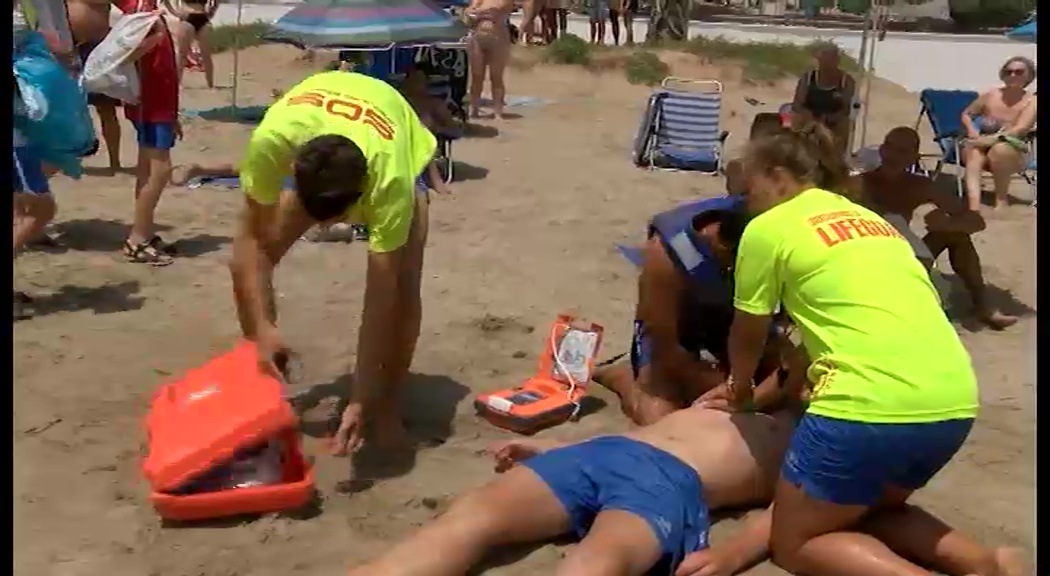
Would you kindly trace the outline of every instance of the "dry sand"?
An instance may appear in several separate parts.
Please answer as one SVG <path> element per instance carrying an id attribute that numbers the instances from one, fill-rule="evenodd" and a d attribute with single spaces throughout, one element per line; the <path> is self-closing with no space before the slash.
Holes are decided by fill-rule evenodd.
<path id="1" fill-rule="evenodd" d="M 640 239 L 648 216 L 688 197 L 717 195 L 724 186 L 719 178 L 683 173 L 645 172 L 630 164 L 629 149 L 648 89 L 628 85 L 618 71 L 595 75 L 580 69 L 539 66 L 510 73 L 511 94 L 544 97 L 552 104 L 512 110 L 520 117 L 493 124 L 499 136 L 459 141 L 454 152 L 461 163 L 454 196 L 434 199 L 425 275 L 425 316 L 408 411 L 414 435 L 445 442 L 419 451 L 413 466 L 390 470 L 363 468 L 376 481 L 370 489 L 350 495 L 342 489 L 349 464 L 324 455 L 320 441 L 307 437 L 307 448 L 315 457 L 323 511 L 307 518 L 278 516 L 189 528 L 163 527 L 149 507 L 139 469 L 144 443 L 142 423 L 150 393 L 161 383 L 230 347 L 237 335 L 226 263 L 240 194 L 226 189 L 168 190 L 158 214 L 186 256 L 165 270 L 125 263 L 117 251 L 131 214 L 132 178 L 127 175 L 55 181 L 61 209 L 55 228 L 69 248 L 56 253 L 28 252 L 16 262 L 16 286 L 39 296 L 41 315 L 15 325 L 14 418 L 15 574 L 22 576 L 238 576 L 342 574 L 347 566 L 372 556 L 438 513 L 454 495 L 492 479 L 491 464 L 479 451 L 507 435 L 475 418 L 469 401 L 476 393 L 511 385 L 530 374 L 547 325 L 559 311 L 573 311 L 605 325 L 609 334 L 602 357 L 626 350 L 633 309 L 635 271 L 614 252 L 613 243 Z M 979 373 L 984 407 L 977 426 L 960 455 L 916 500 L 988 544 L 1019 546 L 1034 553 L 1034 465 L 1035 209 L 1014 205 L 994 217 L 977 240 L 991 288 L 1001 304 L 1026 315 L 1017 326 L 1002 334 L 959 327 Z M 337 382 L 351 364 L 362 294 L 365 248 L 359 245 L 301 243 L 278 273 L 283 335 L 304 357 L 300 386 Z M 270 89 L 287 87 L 309 71 L 291 48 L 266 46 L 242 53 L 244 102 L 266 103 Z M 239 160 L 250 126 L 188 121 L 185 139 L 174 152 L 176 162 Z M 724 117 L 732 148 L 742 143 L 751 115 L 788 99 L 790 86 L 741 86 L 729 73 Z M 872 134 L 915 121 L 916 98 L 895 85 L 876 86 Z M 595 392 L 610 405 L 579 422 L 549 430 L 543 436 L 570 438 L 625 429 L 626 424 L 609 395 Z M 488 574 L 548 574 L 566 546 L 547 545 L 513 554 Z M 188 74 L 184 105 L 195 108 L 222 103 L 225 95 L 205 90 L 199 74 Z M 676 74 L 710 79 L 720 73 L 685 56 L 668 57 Z M 327 403 L 311 412 L 306 432 L 316 435 Z M 128 125 L 122 155 L 129 164 L 136 154 Z M 715 527 L 714 540 L 725 538 L 737 521 L 727 520 Z M 767 564 L 752 570 L 755 576 L 781 573 Z M 229 59 L 222 57 L 219 78 L 229 72 Z M 744 102 L 745 95 L 770 105 L 756 107 Z M 96 172 L 105 154 L 89 160 Z"/>

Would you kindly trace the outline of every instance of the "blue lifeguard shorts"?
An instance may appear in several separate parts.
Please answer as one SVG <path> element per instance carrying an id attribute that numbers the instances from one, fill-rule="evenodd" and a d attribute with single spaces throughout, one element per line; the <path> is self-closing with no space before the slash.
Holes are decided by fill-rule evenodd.
<path id="1" fill-rule="evenodd" d="M 841 505 L 875 505 L 889 487 L 913 490 L 923 487 L 948 463 L 964 443 L 973 425 L 974 419 L 959 419 L 917 424 L 875 424 L 837 419 L 807 413 L 798 424 L 785 457 L 781 473 L 785 480 L 800 488 L 812 498 Z"/>
<path id="2" fill-rule="evenodd" d="M 628 512 L 646 520 L 659 541 L 664 556 L 649 573 L 669 575 L 688 554 L 708 547 L 710 520 L 700 479 L 695 470 L 674 456 L 645 443 L 620 436 L 606 436 L 546 452 L 522 462 L 547 484 L 570 516 L 574 535 L 581 539 L 587 534 L 597 515 L 604 510 L 618 510 Z"/>

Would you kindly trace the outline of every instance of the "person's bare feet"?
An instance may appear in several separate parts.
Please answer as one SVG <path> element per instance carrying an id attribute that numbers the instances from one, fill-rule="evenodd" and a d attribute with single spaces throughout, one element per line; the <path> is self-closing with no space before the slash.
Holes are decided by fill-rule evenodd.
<path id="1" fill-rule="evenodd" d="M 997 576 L 1032 576 L 1031 572 L 1027 571 L 1027 567 L 1021 550 L 1016 548 L 1006 547 L 997 547 L 994 552 L 995 561 L 997 569 Z"/>
<path id="2" fill-rule="evenodd" d="M 1018 317 L 1005 314 L 993 309 L 977 309 L 976 316 L 982 323 L 995 330 L 1003 330 L 1012 326 L 1018 322 Z"/>
<path id="3" fill-rule="evenodd" d="M 199 175 L 200 171 L 200 167 L 194 164 L 189 165 L 179 165 L 172 168 L 170 183 L 174 186 L 184 186 L 188 184 L 190 180 Z"/>

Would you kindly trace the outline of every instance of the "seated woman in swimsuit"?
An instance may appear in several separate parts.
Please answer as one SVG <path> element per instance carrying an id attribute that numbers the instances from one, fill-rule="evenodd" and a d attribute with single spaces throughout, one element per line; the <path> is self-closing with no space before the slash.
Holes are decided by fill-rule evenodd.
<path id="1" fill-rule="evenodd" d="M 803 119 L 815 120 L 829 129 L 834 136 L 836 144 L 843 155 L 847 152 L 850 129 L 850 116 L 856 89 L 856 81 L 840 68 L 840 55 L 838 47 L 830 42 L 818 46 L 814 53 L 817 67 L 799 79 L 792 104 L 792 110 Z"/>
<path id="2" fill-rule="evenodd" d="M 478 116 L 486 72 L 489 76 L 494 115 L 502 120 L 506 90 L 504 80 L 504 74 L 509 57 L 511 44 L 510 32 L 507 24 L 509 16 L 514 8 L 513 0 L 472 0 L 470 5 L 464 10 L 464 16 L 472 29 L 468 43 L 468 51 L 470 59 L 470 114 L 473 118 Z M 527 30 L 522 31 L 527 36 Z"/>
<path id="3" fill-rule="evenodd" d="M 1027 92 L 1027 88 L 1036 78 L 1035 62 L 1023 57 L 1015 57 L 1008 60 L 999 71 L 1004 86 L 984 92 L 964 112 L 961 119 L 968 136 L 963 153 L 967 202 L 970 210 L 977 210 L 980 204 L 982 171 L 987 169 L 992 173 L 995 187 L 994 208 L 1007 198 L 1011 177 L 1023 169 L 1028 149 L 1026 139 L 1035 126 L 1037 118 L 1036 94 Z"/>

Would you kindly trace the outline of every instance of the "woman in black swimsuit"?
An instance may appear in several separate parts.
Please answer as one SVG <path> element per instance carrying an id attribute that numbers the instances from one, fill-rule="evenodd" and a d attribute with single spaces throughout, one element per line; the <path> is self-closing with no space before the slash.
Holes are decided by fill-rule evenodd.
<path id="1" fill-rule="evenodd" d="M 817 67 L 800 78 L 796 88 L 792 109 L 794 113 L 802 118 L 810 118 L 825 125 L 833 133 L 836 143 L 844 155 L 847 151 L 850 129 L 850 119 L 856 88 L 855 80 L 840 68 L 839 49 L 833 44 L 828 43 L 820 46 L 814 51 Z"/>
<path id="2" fill-rule="evenodd" d="M 210 44 L 208 40 L 208 31 L 210 23 L 218 8 L 218 0 L 181 0 L 181 7 L 177 10 L 172 8 L 170 0 L 161 0 L 166 10 L 180 20 L 180 24 L 175 31 L 175 40 L 178 48 L 180 77 L 189 59 L 192 46 L 195 42 L 199 50 L 200 66 L 204 73 L 208 88 L 214 88 L 214 68 Z"/>

